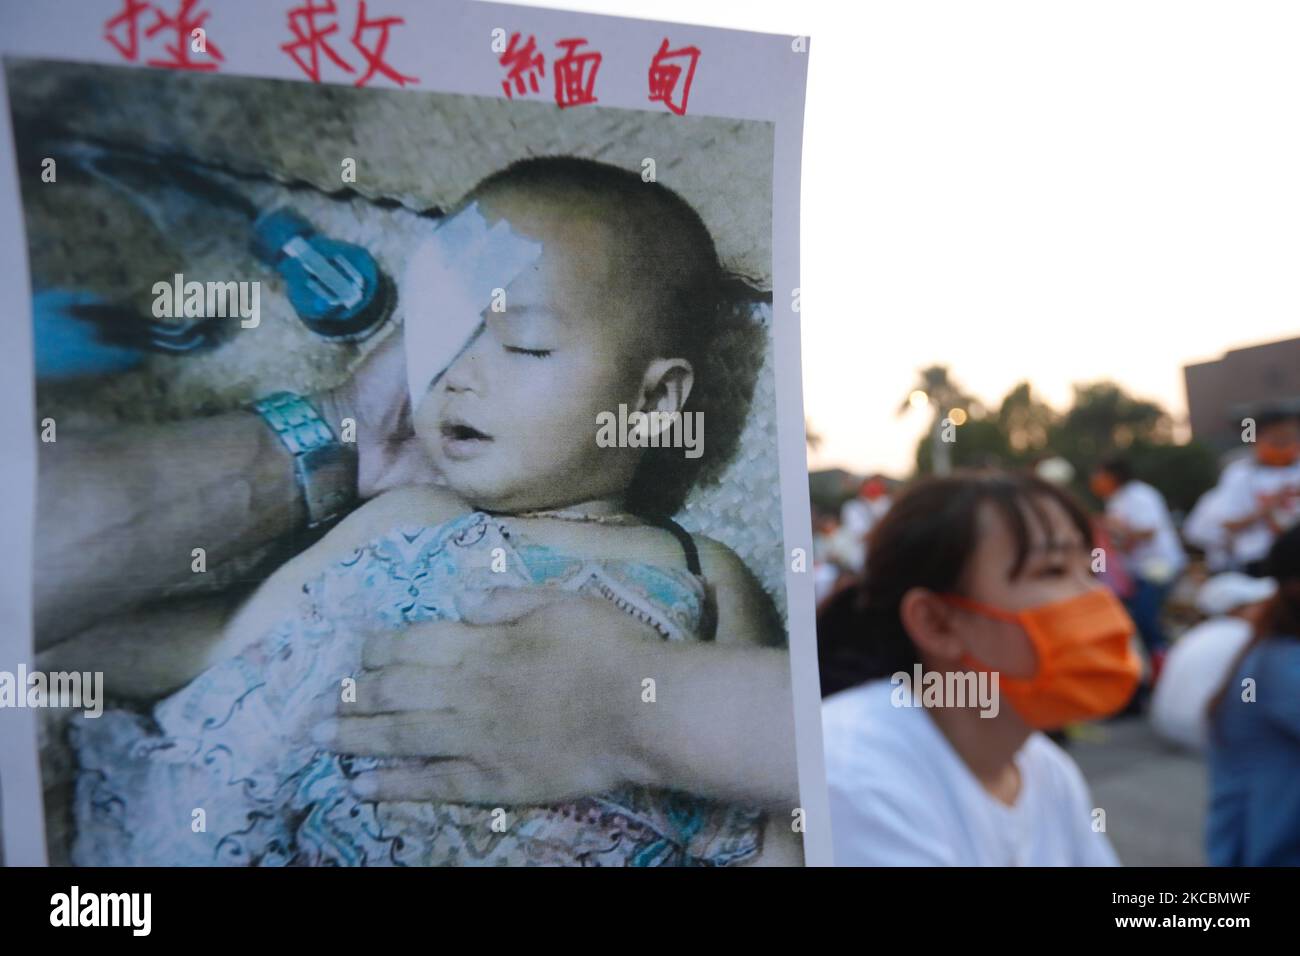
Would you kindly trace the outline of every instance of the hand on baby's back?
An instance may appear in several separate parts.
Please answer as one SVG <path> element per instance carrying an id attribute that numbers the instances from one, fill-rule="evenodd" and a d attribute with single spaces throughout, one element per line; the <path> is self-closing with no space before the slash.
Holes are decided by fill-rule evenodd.
<path id="1" fill-rule="evenodd" d="M 357 705 L 340 705 L 339 718 L 327 727 L 321 740 L 337 752 L 372 757 L 422 757 L 434 762 L 423 768 L 404 767 L 361 774 L 357 795 L 370 799 L 521 803 L 557 801 L 608 789 L 626 782 L 629 745 L 614 729 L 622 725 L 621 704 L 605 693 L 630 666 L 635 670 L 638 651 L 657 652 L 663 643 L 654 630 L 609 603 L 573 594 L 526 589 L 500 589 L 458 602 L 463 621 L 441 620 L 414 624 L 400 630 L 376 630 L 365 636 Z"/>

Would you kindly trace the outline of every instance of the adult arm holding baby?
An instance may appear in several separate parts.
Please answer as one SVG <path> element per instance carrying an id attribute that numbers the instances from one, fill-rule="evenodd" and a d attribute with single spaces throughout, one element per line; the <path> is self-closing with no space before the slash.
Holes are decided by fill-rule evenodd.
<path id="1" fill-rule="evenodd" d="M 35 564 L 35 612 L 38 649 L 48 647 L 113 614 L 128 611 L 194 578 L 192 549 L 203 547 L 209 573 L 301 528 L 306 520 L 291 455 L 259 415 L 242 410 L 179 422 L 76 431 L 61 428 L 56 441 L 41 446 Z M 357 493 L 364 500 L 395 486 L 430 480 L 431 471 L 420 447 L 412 438 L 400 329 L 395 331 L 361 362 L 351 380 L 307 400 L 336 431 L 345 417 L 356 421 Z M 67 601 L 69 593 L 95 595 L 93 600 Z"/>
<path id="2" fill-rule="evenodd" d="M 631 782 L 763 807 L 768 813 L 759 864 L 800 866 L 802 849 L 793 824 L 799 802 L 788 652 L 781 647 L 755 646 L 776 636 L 719 631 L 717 642 L 668 642 L 608 602 L 564 596 L 504 591 L 460 608 L 463 622 L 439 621 L 370 636 L 357 700 L 333 725 L 321 728 L 320 737 L 342 753 L 426 758 L 417 765 L 362 773 L 353 784 L 359 796 L 373 800 L 550 802 Z M 643 679 L 655 679 L 656 701 L 643 700 Z"/>
<path id="3" fill-rule="evenodd" d="M 379 799 L 548 801 L 628 780 L 764 805 L 788 817 L 798 802 L 789 660 L 785 649 L 729 640 L 723 630 L 715 643 L 661 641 L 648 627 L 606 602 L 566 596 L 499 591 L 483 602 L 461 607 L 464 622 L 432 621 L 397 632 L 375 632 L 367 641 L 361 687 L 371 684 L 366 703 L 353 708 L 323 731 L 340 751 L 367 755 L 427 757 L 423 767 L 373 771 L 357 779 L 363 794 Z M 642 681 L 649 676 L 657 682 L 655 703 L 642 701 Z"/>

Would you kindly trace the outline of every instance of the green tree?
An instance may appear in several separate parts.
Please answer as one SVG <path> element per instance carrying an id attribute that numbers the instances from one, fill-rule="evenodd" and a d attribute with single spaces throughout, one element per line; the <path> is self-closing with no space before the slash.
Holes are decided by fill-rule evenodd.
<path id="1" fill-rule="evenodd" d="M 1074 385 L 1072 406 L 1062 415 L 1034 396 L 1030 383 L 1021 381 L 1006 394 L 995 414 L 990 414 L 951 380 L 947 367 L 935 366 L 922 372 L 918 388 L 925 389 L 936 412 L 936 424 L 954 407 L 968 409 L 968 421 L 956 429 L 957 440 L 945 447 L 953 467 L 1025 467 L 1041 457 L 1060 455 L 1076 467 L 1075 493 L 1089 499 L 1088 474 L 1105 458 L 1122 453 L 1130 459 L 1137 477 L 1160 490 L 1171 508 L 1185 512 L 1217 481 L 1218 465 L 1214 451 L 1201 443 L 1174 444 L 1172 417 L 1159 404 L 1133 397 L 1116 383 L 1105 381 Z M 915 456 L 918 474 L 933 471 L 934 430 L 919 440 Z"/>
<path id="2" fill-rule="evenodd" d="M 1011 452 L 1022 461 L 1027 461 L 1043 453 L 1046 449 L 1053 429 L 1057 424 L 1059 417 L 1051 407 L 1034 396 L 1028 381 L 1017 384 L 1004 398 L 997 413 L 997 418 Z"/>
<path id="3" fill-rule="evenodd" d="M 1014 467 L 1016 462 L 1005 433 L 995 417 L 987 416 L 980 418 L 970 418 L 955 430 L 956 440 L 948 445 L 951 464 L 954 468 Z M 933 444 L 928 434 L 918 442 L 916 457 L 917 472 L 923 474 L 932 473 Z"/>
<path id="4" fill-rule="evenodd" d="M 1166 411 L 1155 403 L 1134 398 L 1112 381 L 1074 385 L 1074 399 L 1071 407 L 1049 430 L 1049 445 L 1052 451 L 1067 458 L 1082 472 L 1088 472 L 1105 457 L 1128 448 L 1136 442 L 1143 441 L 1149 444 L 1172 444 L 1172 420 Z"/>
<path id="5" fill-rule="evenodd" d="M 1091 498 L 1086 482 L 1090 473 L 1103 459 L 1119 454 L 1128 458 L 1138 479 L 1147 482 L 1162 493 L 1171 509 L 1187 512 L 1204 492 L 1214 485 L 1218 474 L 1217 457 L 1211 449 L 1197 442 L 1174 444 L 1172 416 L 1157 403 L 1134 398 L 1115 383 L 1105 381 L 1074 386 L 1074 404 L 1049 431 L 1049 450 L 1066 458 L 1076 467 L 1076 491 Z"/>
<path id="6" fill-rule="evenodd" d="M 1152 444 L 1142 440 L 1134 443 L 1127 451 L 1137 477 L 1160 490 L 1172 510 L 1188 512 L 1200 497 L 1216 483 L 1219 471 L 1217 454 L 1209 446 L 1194 441 L 1183 445 L 1169 444 Z"/>

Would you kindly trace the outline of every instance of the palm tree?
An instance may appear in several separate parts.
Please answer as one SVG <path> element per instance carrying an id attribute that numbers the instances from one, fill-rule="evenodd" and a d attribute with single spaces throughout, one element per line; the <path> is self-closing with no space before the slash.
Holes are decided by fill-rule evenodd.
<path id="1" fill-rule="evenodd" d="M 933 411 L 931 431 L 933 471 L 937 474 L 948 474 L 951 470 L 951 457 L 948 443 L 942 440 L 943 424 L 950 411 L 956 408 L 966 409 L 971 416 L 982 415 L 982 406 L 951 380 L 947 366 L 935 365 L 921 370 L 917 384 L 903 401 L 898 411 L 900 417 L 916 405 L 915 395 L 923 395 Z"/>

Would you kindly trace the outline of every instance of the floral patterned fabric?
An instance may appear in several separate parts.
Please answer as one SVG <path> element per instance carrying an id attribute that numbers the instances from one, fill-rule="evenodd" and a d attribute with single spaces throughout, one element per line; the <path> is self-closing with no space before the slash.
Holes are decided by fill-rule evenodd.
<path id="1" fill-rule="evenodd" d="M 456 804 L 364 802 L 351 795 L 346 779 L 381 762 L 331 753 L 310 742 L 311 729 L 338 711 L 344 679 L 359 674 L 362 636 L 378 622 L 395 628 L 419 621 L 457 618 L 456 595 L 501 586 L 558 588 L 610 599 L 672 640 L 693 639 L 706 605 L 704 582 L 685 571 L 628 562 L 583 560 L 516 539 L 504 523 L 479 512 L 439 526 L 396 530 L 369 543 L 306 585 L 298 612 L 230 661 L 215 666 L 154 708 L 152 717 L 117 710 L 76 722 L 71 733 L 79 764 L 74 807 L 76 834 L 71 860 L 78 865 L 724 865 L 749 860 L 761 850 L 762 812 L 681 793 L 630 786 L 562 805 L 501 808 Z"/>

